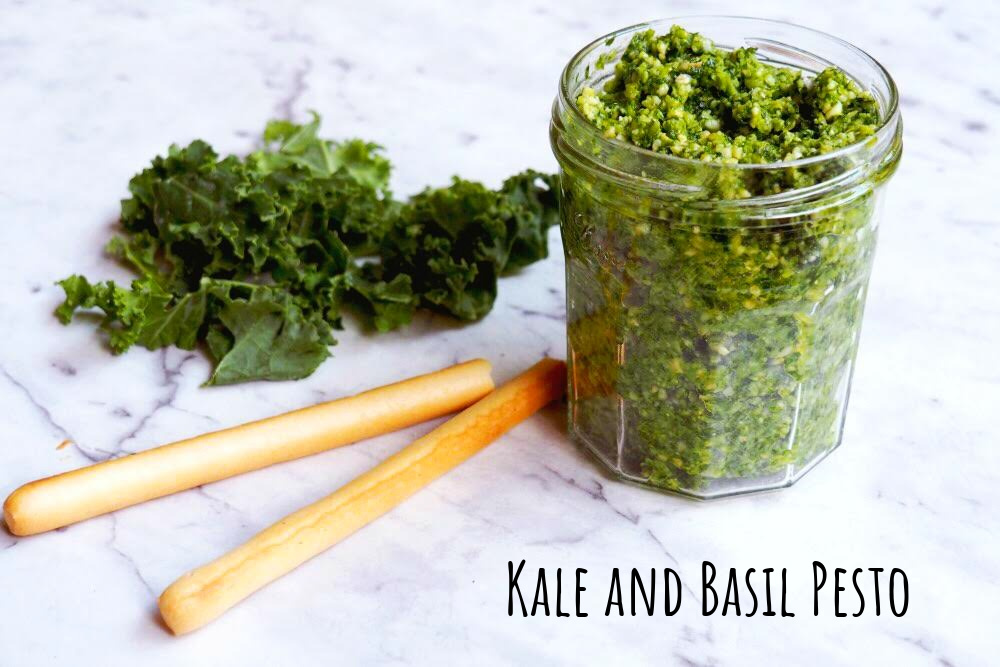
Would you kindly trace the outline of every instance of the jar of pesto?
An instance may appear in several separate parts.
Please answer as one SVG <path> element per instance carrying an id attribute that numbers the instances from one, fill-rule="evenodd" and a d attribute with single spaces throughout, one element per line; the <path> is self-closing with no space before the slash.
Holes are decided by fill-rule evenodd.
<path id="1" fill-rule="evenodd" d="M 576 54 L 562 73 L 549 135 L 560 166 L 562 235 L 566 257 L 570 434 L 622 479 L 702 499 L 784 487 L 793 483 L 840 444 L 885 184 L 901 157 L 902 127 L 895 84 L 882 66 L 862 51 L 832 36 L 781 22 L 725 17 L 691 17 L 630 27 L 598 39 Z"/>

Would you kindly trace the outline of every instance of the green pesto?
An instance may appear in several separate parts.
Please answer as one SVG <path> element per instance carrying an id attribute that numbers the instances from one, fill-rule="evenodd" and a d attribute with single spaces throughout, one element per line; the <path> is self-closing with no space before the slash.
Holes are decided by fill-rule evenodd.
<path id="1" fill-rule="evenodd" d="M 581 111 L 609 139 L 627 141 L 646 149 L 685 158 L 728 163 L 772 163 L 823 154 L 858 142 L 874 134 L 880 123 L 877 102 L 837 68 L 828 68 L 809 81 L 797 70 L 773 66 L 759 61 L 752 47 L 722 51 L 698 34 L 674 25 L 668 34 L 657 36 L 652 29 L 635 35 L 616 64 L 614 74 L 601 92 L 585 87 L 576 102 Z"/>
<path id="2" fill-rule="evenodd" d="M 847 168 L 836 160 L 812 167 L 770 170 L 763 174 L 724 168 L 705 183 L 698 203 L 672 203 L 612 184 L 585 169 L 563 161 L 562 230 L 567 263 L 568 329 L 572 404 L 571 431 L 624 476 L 662 488 L 706 495 L 780 483 L 838 445 L 876 238 L 874 180 L 860 185 L 848 197 L 840 193 L 813 201 L 774 225 L 761 221 L 761 208 L 713 206 L 712 201 L 742 200 L 823 182 Z M 585 87 L 576 102 L 581 112 L 605 136 L 661 153 L 713 163 L 771 163 L 823 154 L 870 138 L 879 127 L 879 106 L 841 71 L 830 68 L 809 79 L 797 71 L 761 63 L 752 49 L 717 50 L 704 38 L 675 26 L 664 36 L 648 31 L 635 35 L 614 66 L 614 75 L 601 92 Z"/>

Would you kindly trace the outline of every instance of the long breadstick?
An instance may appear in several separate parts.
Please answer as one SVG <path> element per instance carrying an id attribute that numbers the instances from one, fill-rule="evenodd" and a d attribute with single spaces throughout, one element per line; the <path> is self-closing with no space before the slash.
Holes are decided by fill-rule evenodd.
<path id="1" fill-rule="evenodd" d="M 254 592 L 340 541 L 388 511 L 430 482 L 473 455 L 518 423 L 561 395 L 565 388 L 565 366 L 563 362 L 546 359 L 369 471 L 325 498 L 288 516 L 222 557 L 183 576 L 167 588 L 159 598 L 159 607 L 165 623 L 176 634 L 186 633 L 205 625 Z"/>
<path id="2" fill-rule="evenodd" d="M 28 483 L 14 491 L 4 503 L 4 517 L 10 531 L 16 535 L 28 535 L 50 530 L 141 502 L 379 435 L 460 410 L 483 397 L 493 389 L 489 362 L 479 359 L 344 398 L 228 429 L 222 430 Z"/>

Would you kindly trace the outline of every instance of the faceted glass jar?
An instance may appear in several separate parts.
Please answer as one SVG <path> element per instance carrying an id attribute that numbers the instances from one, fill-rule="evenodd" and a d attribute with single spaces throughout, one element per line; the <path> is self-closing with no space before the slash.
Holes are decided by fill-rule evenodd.
<path id="1" fill-rule="evenodd" d="M 561 225 L 566 262 L 570 427 L 571 436 L 621 478 L 665 491 L 705 498 L 787 487 L 840 444 L 877 232 L 878 214 L 885 184 L 901 158 L 902 130 L 895 86 L 887 72 L 867 54 L 834 37 L 789 24 L 745 18 L 687 17 L 634 26 L 598 39 L 575 56 L 564 71 L 553 110 L 550 136 L 561 175 Z M 603 137 L 578 110 L 575 101 L 585 85 L 599 90 L 614 70 L 598 58 L 612 48 L 622 49 L 636 32 L 652 29 L 662 35 L 675 23 L 709 38 L 721 49 L 756 46 L 760 60 L 814 74 L 833 64 L 876 97 L 883 121 L 879 130 L 864 142 L 820 156 L 767 165 L 726 165 L 676 158 Z M 799 173 L 809 174 L 812 186 L 738 200 L 719 197 L 733 184 L 788 183 Z"/>

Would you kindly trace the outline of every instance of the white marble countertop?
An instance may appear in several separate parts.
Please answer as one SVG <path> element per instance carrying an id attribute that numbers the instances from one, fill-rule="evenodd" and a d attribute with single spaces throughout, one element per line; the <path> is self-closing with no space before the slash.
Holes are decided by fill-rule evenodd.
<path id="1" fill-rule="evenodd" d="M 155 598 L 175 577 L 241 543 L 274 520 L 330 492 L 429 428 L 423 426 L 151 502 L 48 534 L 19 539 L 0 529 L 0 664 L 203 665 L 242 664 L 550 664 L 562 662 L 701 665 L 792 664 L 984 665 L 996 662 L 1000 564 L 998 405 L 1000 401 L 1000 221 L 996 198 L 1000 128 L 1000 14 L 986 2 L 889 3 L 877 19 L 857 0 L 806 7 L 794 2 L 553 2 L 273 4 L 267 9 L 246 3 L 0 3 L 0 267 L 0 497 L 29 479 L 333 397 L 475 356 L 489 356 L 503 381 L 545 354 L 564 355 L 563 263 L 555 229 L 552 258 L 502 282 L 496 308 L 482 323 L 458 328 L 425 316 L 403 333 L 373 338 L 348 330 L 318 373 L 300 382 L 201 389 L 209 367 L 199 353 L 134 351 L 111 358 L 91 325 L 60 326 L 51 314 L 61 295 L 52 282 L 74 271 L 97 277 L 128 278 L 101 250 L 130 176 L 169 144 L 201 136 L 223 151 L 245 152 L 268 117 L 320 111 L 329 136 L 361 136 L 383 143 L 395 165 L 394 190 L 404 194 L 459 174 L 493 183 L 521 168 L 553 169 L 546 124 L 559 70 L 578 46 L 611 29 L 671 13 L 747 13 L 790 20 L 837 34 L 871 52 L 893 73 L 902 92 L 906 153 L 889 191 L 843 447 L 796 486 L 781 493 L 700 504 L 615 483 L 567 441 L 559 409 L 540 414 L 376 523 L 257 594 L 202 631 L 176 639 L 156 619 Z M 811 561 L 834 567 L 901 567 L 909 576 L 910 608 L 904 617 L 812 615 Z M 707 558 L 721 568 L 789 568 L 789 618 L 701 616 L 700 563 Z M 524 558 L 527 570 L 588 568 L 587 618 L 507 617 L 507 562 Z M 674 567 L 689 586 L 677 617 L 604 617 L 607 583 L 612 568 Z"/>

